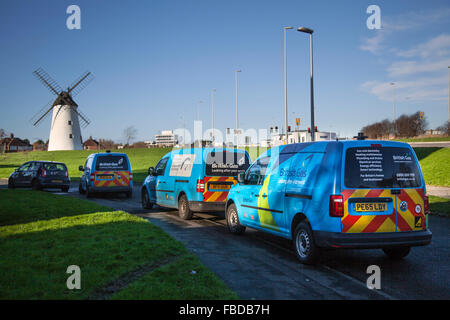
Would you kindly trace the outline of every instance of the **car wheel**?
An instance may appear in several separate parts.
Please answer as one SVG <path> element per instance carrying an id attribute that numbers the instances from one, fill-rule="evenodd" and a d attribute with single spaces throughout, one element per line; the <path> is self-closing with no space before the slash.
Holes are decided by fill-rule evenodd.
<path id="1" fill-rule="evenodd" d="M 8 189 L 14 189 L 15 187 L 13 179 L 8 179 Z"/>
<path id="2" fill-rule="evenodd" d="M 78 189 L 80 195 L 81 194 L 85 194 L 85 190 L 82 189 L 82 186 L 80 182 Z"/>
<path id="3" fill-rule="evenodd" d="M 408 255 L 410 251 L 410 247 L 395 247 L 391 248 L 384 248 L 382 249 L 387 256 L 392 259 L 401 259 L 407 256 Z"/>
<path id="4" fill-rule="evenodd" d="M 234 203 L 230 205 L 229 205 L 226 212 L 226 218 L 228 229 L 231 233 L 236 234 L 242 234 L 245 232 L 246 228 L 240 224 L 238 215 L 236 207 Z"/>
<path id="5" fill-rule="evenodd" d="M 64 192 L 68 192 L 69 191 L 69 187 L 64 187 L 60 189 L 62 190 L 60 191 Z"/>
<path id="6" fill-rule="evenodd" d="M 32 190 L 41 190 L 41 187 L 39 181 L 36 179 L 35 178 L 32 182 L 31 187 L 32 185 Z"/>
<path id="7" fill-rule="evenodd" d="M 147 209 L 152 209 L 153 206 L 151 202 L 150 201 L 148 193 L 146 189 L 144 188 L 143 187 L 141 194 L 141 200 L 142 208 Z"/>
<path id="8" fill-rule="evenodd" d="M 189 207 L 189 202 L 186 196 L 187 195 L 182 195 L 179 200 L 178 203 L 178 207 L 180 219 L 181 218 L 185 220 L 188 220 L 192 218 L 193 214 Z"/>
<path id="9" fill-rule="evenodd" d="M 305 221 L 301 221 L 295 229 L 293 239 L 293 243 L 296 254 L 301 263 L 306 264 L 314 264 L 320 254 L 320 250 L 315 244 L 312 231 L 310 225 Z"/>
<path id="10" fill-rule="evenodd" d="M 90 192 L 89 187 L 86 187 L 85 194 L 86 198 L 91 198 L 92 196 L 92 192 Z"/>

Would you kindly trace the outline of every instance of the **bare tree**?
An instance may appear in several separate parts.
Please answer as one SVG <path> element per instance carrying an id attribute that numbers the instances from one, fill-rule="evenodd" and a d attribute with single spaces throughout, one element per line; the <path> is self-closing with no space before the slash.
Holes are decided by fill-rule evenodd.
<path id="1" fill-rule="evenodd" d="M 134 126 L 130 126 L 126 128 L 125 127 L 124 133 L 123 131 L 125 142 L 126 140 L 126 145 L 129 145 L 131 141 L 135 139 L 137 134 L 137 130 Z"/>
<path id="2" fill-rule="evenodd" d="M 6 136 L 6 131 L 4 129 L 0 128 L 0 139 Z"/>
<path id="3" fill-rule="evenodd" d="M 99 139 L 100 149 L 114 149 L 116 148 L 116 144 L 113 140 L 107 139 Z"/>

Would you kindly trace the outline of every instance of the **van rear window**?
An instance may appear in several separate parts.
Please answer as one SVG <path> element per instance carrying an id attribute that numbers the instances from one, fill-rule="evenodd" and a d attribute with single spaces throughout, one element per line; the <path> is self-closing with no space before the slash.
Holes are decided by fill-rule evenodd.
<path id="1" fill-rule="evenodd" d="M 96 165 L 96 170 L 102 171 L 113 170 L 128 170 L 128 162 L 125 156 L 119 156 L 109 155 L 107 156 L 100 156 L 97 158 Z"/>
<path id="2" fill-rule="evenodd" d="M 233 152 L 226 151 L 222 152 L 211 152 L 207 154 L 205 174 L 208 176 L 232 176 L 236 177 L 240 173 L 246 171 L 250 164 L 250 159 L 246 153 L 239 153 Z"/>
<path id="3" fill-rule="evenodd" d="M 351 188 L 405 188 L 420 187 L 421 183 L 421 179 L 418 167 L 415 158 L 410 149 L 399 147 L 354 147 L 346 150 L 344 181 L 346 187 Z"/>

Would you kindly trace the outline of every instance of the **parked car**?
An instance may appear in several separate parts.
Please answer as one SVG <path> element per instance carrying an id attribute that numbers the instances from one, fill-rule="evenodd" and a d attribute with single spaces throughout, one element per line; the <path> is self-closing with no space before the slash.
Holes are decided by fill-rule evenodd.
<path id="1" fill-rule="evenodd" d="M 33 190 L 40 190 L 46 188 L 59 188 L 64 192 L 68 192 L 70 185 L 70 180 L 67 168 L 65 163 L 45 161 L 29 161 L 22 165 L 11 174 L 8 180 L 8 188 L 23 187 L 32 187 Z"/>
<path id="2" fill-rule="evenodd" d="M 82 171 L 83 173 L 80 179 L 79 188 L 79 193 L 90 197 L 95 193 L 125 193 L 128 198 L 132 198 L 133 178 L 131 165 L 127 154 L 123 153 L 112 153 L 108 151 L 104 153 L 97 153 L 89 155 L 87 158 L 84 167 L 79 165 L 79 171 Z"/>
<path id="3" fill-rule="evenodd" d="M 410 247 L 426 245 L 431 242 L 432 234 L 428 227 L 428 199 L 420 166 L 414 151 L 408 144 L 399 142 L 354 140 L 350 141 L 320 142 L 292 144 L 273 148 L 260 156 L 245 173 L 238 176 L 239 183 L 230 190 L 226 206 L 226 217 L 229 230 L 233 233 L 242 234 L 247 226 L 292 240 L 297 256 L 302 263 L 313 263 L 318 256 L 322 248 L 381 248 L 390 258 L 402 258 L 409 253 Z"/>
<path id="4" fill-rule="evenodd" d="M 150 167 L 141 191 L 142 207 L 149 209 L 155 204 L 165 207 L 178 208 L 180 217 L 184 219 L 190 219 L 194 212 L 205 212 L 224 211 L 226 198 L 230 189 L 236 182 L 237 175 L 247 169 L 250 163 L 249 154 L 244 150 L 220 148 L 191 148 L 175 150 L 165 155 L 158 163 L 155 168 Z"/>

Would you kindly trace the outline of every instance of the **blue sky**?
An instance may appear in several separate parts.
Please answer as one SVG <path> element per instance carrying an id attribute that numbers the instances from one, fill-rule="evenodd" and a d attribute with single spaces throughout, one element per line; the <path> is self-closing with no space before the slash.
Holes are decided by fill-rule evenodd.
<path id="1" fill-rule="evenodd" d="M 120 142 L 125 127 L 132 125 L 138 130 L 137 140 L 151 140 L 159 130 L 181 128 L 183 116 L 188 128 L 192 128 L 199 100 L 204 128 L 211 125 L 210 91 L 215 88 L 216 128 L 234 127 L 235 106 L 234 70 L 243 69 L 239 76 L 239 120 L 242 128 L 267 128 L 272 125 L 282 126 L 284 121 L 283 70 L 283 26 L 307 26 L 314 29 L 314 60 L 316 123 L 320 130 L 337 132 L 342 136 L 353 136 L 366 124 L 386 118 L 392 119 L 394 89 L 397 97 L 397 115 L 405 113 L 407 96 L 409 112 L 424 111 L 431 128 L 441 125 L 448 117 L 448 67 L 450 63 L 450 4 L 446 1 L 216 1 L 17 1 L 7 0 L 0 3 L 1 72 L 0 85 L 0 127 L 22 138 L 48 140 L 51 117 L 35 128 L 28 120 L 53 97 L 32 75 L 33 70 L 42 67 L 64 88 L 88 69 L 96 78 L 74 99 L 92 122 L 82 131 L 83 137 L 110 138 Z M 288 33 L 288 102 L 290 125 L 297 116 L 302 119 L 302 130 L 309 126 L 309 43 L 307 35 L 290 29 Z M 66 8 L 74 3 L 81 8 L 81 30 L 68 30 L 66 26 Z M 377 4 L 381 10 L 382 30 L 369 30 L 366 26 L 367 6 Z"/>

